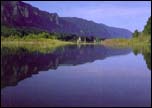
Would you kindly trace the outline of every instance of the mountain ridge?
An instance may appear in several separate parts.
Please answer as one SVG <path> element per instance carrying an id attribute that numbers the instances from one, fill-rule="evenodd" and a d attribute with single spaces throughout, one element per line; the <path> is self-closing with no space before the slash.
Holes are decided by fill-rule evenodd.
<path id="1" fill-rule="evenodd" d="M 33 28 L 40 29 L 49 32 L 53 32 L 69 34 L 74 34 L 80 36 L 92 36 L 102 38 L 131 38 L 132 34 L 129 30 L 121 28 L 112 27 L 101 23 L 95 23 L 97 22 L 87 20 L 82 18 L 72 17 L 61 17 L 56 13 L 50 13 L 46 11 L 43 11 L 36 7 L 33 7 L 32 5 L 19 1 L 4 1 L 2 2 L 1 3 L 1 24 L 4 25 L 11 27 L 18 28 L 29 28 L 27 29 Z"/>

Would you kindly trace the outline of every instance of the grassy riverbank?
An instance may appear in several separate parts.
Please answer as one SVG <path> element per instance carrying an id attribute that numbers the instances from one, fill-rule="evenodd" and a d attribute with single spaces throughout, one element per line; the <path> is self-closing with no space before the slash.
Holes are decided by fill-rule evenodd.
<path id="1" fill-rule="evenodd" d="M 61 48 L 68 45 L 82 45 L 97 44 L 101 44 L 98 42 L 95 43 L 91 42 L 85 42 L 69 41 L 65 41 L 54 38 L 50 38 L 38 37 L 40 36 L 36 37 L 35 36 L 33 37 L 23 37 L 13 36 L 5 37 L 1 36 L 1 48 L 7 48 L 11 49 L 12 52 L 16 52 L 16 49 L 23 48 L 21 49 L 25 49 L 31 52 L 38 51 L 42 52 L 43 53 L 51 52 L 60 47 Z"/>
<path id="2" fill-rule="evenodd" d="M 57 48 L 62 46 L 74 44 L 73 42 L 69 42 L 61 41 L 56 39 L 52 39 L 40 38 L 41 37 L 37 38 L 28 37 L 24 38 L 26 37 L 23 38 L 15 36 L 3 37 L 1 35 L 1 48 L 8 48 L 12 49 L 12 52 L 19 48 L 23 48 L 31 52 L 36 51 L 38 51 L 46 53 L 48 50 L 49 52 L 55 50 Z"/>
<path id="3" fill-rule="evenodd" d="M 108 39 L 102 42 L 103 45 L 109 46 L 120 47 L 118 46 L 123 47 L 127 46 L 128 48 L 128 46 L 132 47 L 139 46 L 151 45 L 151 36 L 140 36 L 140 37 L 128 39 Z"/>

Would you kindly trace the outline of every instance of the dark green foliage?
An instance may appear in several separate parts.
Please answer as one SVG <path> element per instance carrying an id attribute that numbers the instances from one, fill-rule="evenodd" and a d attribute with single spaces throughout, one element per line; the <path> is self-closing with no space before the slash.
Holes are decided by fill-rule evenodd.
<path id="1" fill-rule="evenodd" d="M 4 37 L 12 36 L 16 35 L 21 36 L 21 32 L 17 31 L 16 29 L 7 27 L 5 26 L 1 26 L 1 36 L 6 36 Z"/>
<path id="2" fill-rule="evenodd" d="M 149 17 L 149 18 L 146 25 L 145 26 L 143 32 L 145 35 L 151 35 L 151 17 Z"/>
<path id="3" fill-rule="evenodd" d="M 135 38 L 139 36 L 139 34 L 138 30 L 135 30 L 133 34 L 134 39 Z"/>
<path id="4" fill-rule="evenodd" d="M 151 17 L 149 17 L 149 18 L 146 25 L 145 25 L 144 29 L 141 33 L 139 32 L 137 31 L 139 30 L 135 30 L 133 34 L 133 38 L 136 38 L 140 36 L 138 35 L 147 36 L 151 36 Z M 151 39 L 150 40 L 151 42 Z"/>
<path id="5" fill-rule="evenodd" d="M 1 36 L 8 37 L 9 36 L 13 36 L 18 35 L 16 36 L 22 37 L 26 36 L 30 34 L 39 34 L 43 32 L 47 32 L 43 30 L 39 30 L 34 28 L 19 28 L 7 27 L 3 25 L 1 25 Z"/>
<path id="6" fill-rule="evenodd" d="M 55 32 L 51 33 L 48 32 L 43 30 L 39 30 L 32 28 L 15 28 L 7 27 L 2 25 L 1 30 L 1 36 L 4 37 L 10 37 L 10 39 L 16 39 L 20 38 L 25 39 L 38 39 L 42 38 L 49 39 L 56 39 L 64 41 L 76 41 L 78 40 L 80 36 L 74 34 L 60 33 Z M 82 36 L 81 39 L 82 42 L 94 42 L 92 41 L 100 42 L 101 38 L 97 38 L 93 36 Z"/>

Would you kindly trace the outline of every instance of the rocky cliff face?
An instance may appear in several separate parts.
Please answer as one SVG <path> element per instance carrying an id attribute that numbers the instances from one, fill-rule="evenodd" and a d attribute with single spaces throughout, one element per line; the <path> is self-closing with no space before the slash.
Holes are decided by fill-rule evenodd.
<path id="1" fill-rule="evenodd" d="M 18 2 L 14 1 L 10 2 L 11 1 L 3 1 L 1 7 L 1 20 L 2 24 L 12 27 L 28 27 L 38 28 L 44 30 L 51 31 L 51 30 L 56 28 L 59 23 L 59 18 L 57 14 L 55 13 L 50 13 L 43 11 L 42 11 L 37 8 L 33 7 L 30 5 L 23 2 L 17 1 Z"/>
<path id="2" fill-rule="evenodd" d="M 110 27 L 103 24 L 99 24 L 92 21 L 88 21 L 84 19 L 72 17 L 60 17 L 56 14 L 58 13 L 50 13 L 43 11 L 42 11 L 35 7 L 33 7 L 30 5 L 20 1 L 1 1 L 1 24 L 5 25 L 6 26 L 17 28 L 23 28 L 29 29 L 33 28 L 50 32 L 54 32 L 70 34 L 75 34 L 81 36 L 94 36 L 102 38 L 130 38 L 132 34 L 129 30 L 118 28 Z"/>

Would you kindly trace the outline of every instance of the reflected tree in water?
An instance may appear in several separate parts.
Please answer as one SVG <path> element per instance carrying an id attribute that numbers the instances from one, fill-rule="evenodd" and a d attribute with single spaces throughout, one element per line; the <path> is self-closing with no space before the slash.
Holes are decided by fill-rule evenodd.
<path id="1" fill-rule="evenodd" d="M 140 47 L 135 47 L 134 46 L 133 51 L 135 55 L 142 54 L 146 63 L 149 70 L 151 70 L 151 47 L 149 44 L 148 46 Z"/>

